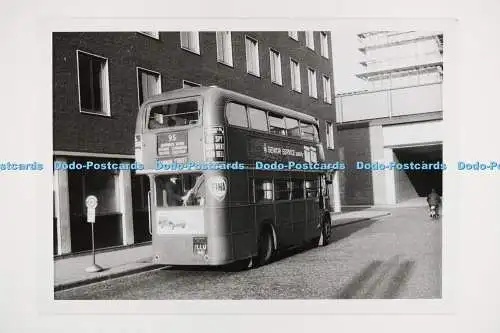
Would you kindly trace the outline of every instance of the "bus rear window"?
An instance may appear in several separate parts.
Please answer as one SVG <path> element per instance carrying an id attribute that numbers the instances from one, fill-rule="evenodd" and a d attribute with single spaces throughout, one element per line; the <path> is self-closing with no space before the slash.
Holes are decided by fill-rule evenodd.
<path id="1" fill-rule="evenodd" d="M 199 116 L 198 101 L 185 101 L 187 102 L 174 103 L 159 105 L 152 107 L 149 116 L 149 121 L 148 128 L 152 129 L 183 126 L 197 124 L 199 121 Z"/>

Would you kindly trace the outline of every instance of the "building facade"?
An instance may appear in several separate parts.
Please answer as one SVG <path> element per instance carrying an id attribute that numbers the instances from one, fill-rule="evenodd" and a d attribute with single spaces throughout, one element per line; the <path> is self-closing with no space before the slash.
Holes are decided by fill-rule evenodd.
<path id="1" fill-rule="evenodd" d="M 120 246 L 150 241 L 147 219 L 147 192 L 149 188 L 147 178 L 128 171 L 71 170 L 71 162 L 94 163 L 133 162 L 135 121 L 139 106 L 148 96 L 188 86 L 219 86 L 301 112 L 307 113 L 320 119 L 320 134 L 325 146 L 326 159 L 337 162 L 335 116 L 333 96 L 333 73 L 330 32 L 283 31 L 279 32 L 73 32 L 53 34 L 53 144 L 55 166 L 67 164 L 70 170 L 54 167 L 54 255 L 85 251 L 91 249 L 90 225 L 85 222 L 85 197 L 90 194 L 96 195 L 100 201 L 96 211 L 95 236 L 96 248 Z M 338 174 L 333 179 L 338 182 Z"/>
<path id="2" fill-rule="evenodd" d="M 389 205 L 426 195 L 433 187 L 442 192 L 442 171 L 392 170 L 366 170 L 355 168 L 358 162 L 391 164 L 417 163 L 442 163 L 442 121 L 443 117 L 442 96 L 443 66 L 443 35 L 439 33 L 408 31 L 399 32 L 387 31 L 358 33 L 359 42 L 360 70 L 355 76 L 365 81 L 365 90 L 336 95 L 336 115 L 341 159 L 348 165 L 341 178 L 342 204 L 347 205 Z"/>

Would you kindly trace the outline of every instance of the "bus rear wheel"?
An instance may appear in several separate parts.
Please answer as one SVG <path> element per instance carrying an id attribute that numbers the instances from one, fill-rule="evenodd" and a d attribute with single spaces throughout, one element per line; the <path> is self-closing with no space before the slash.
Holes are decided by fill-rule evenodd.
<path id="1" fill-rule="evenodd" d="M 258 244 L 258 253 L 257 257 L 255 261 L 258 266 L 262 266 L 268 263 L 271 259 L 274 251 L 273 246 L 273 238 L 270 230 L 266 227 L 261 233 Z"/>
<path id="2" fill-rule="evenodd" d="M 332 231 L 331 221 L 329 217 L 327 215 L 323 218 L 323 222 L 321 228 L 321 237 L 320 235 L 319 245 L 324 246 L 328 245 L 330 243 Z"/>

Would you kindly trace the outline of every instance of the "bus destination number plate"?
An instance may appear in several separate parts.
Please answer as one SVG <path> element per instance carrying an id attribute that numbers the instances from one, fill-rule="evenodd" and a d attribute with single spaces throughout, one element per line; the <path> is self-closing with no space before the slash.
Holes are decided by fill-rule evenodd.
<path id="1" fill-rule="evenodd" d="M 173 133 L 165 133 L 158 136 L 158 156 L 174 156 L 183 155 L 188 153 L 188 139 L 187 132 L 177 132 Z"/>

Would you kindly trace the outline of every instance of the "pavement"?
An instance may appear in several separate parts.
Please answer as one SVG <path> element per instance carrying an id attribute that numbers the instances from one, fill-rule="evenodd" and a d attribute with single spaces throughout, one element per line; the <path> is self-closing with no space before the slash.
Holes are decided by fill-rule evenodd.
<path id="1" fill-rule="evenodd" d="M 153 264 L 152 259 L 152 247 L 150 242 L 145 244 L 126 248 L 118 248 L 112 251 L 100 252 L 96 253 L 95 258 L 95 263 L 104 269 L 100 272 L 92 273 L 86 272 L 86 268 L 92 265 L 93 261 L 91 253 L 58 258 L 54 259 L 54 290 L 55 292 L 85 285 L 141 272 L 151 271 L 157 269 L 164 268 L 164 265 Z M 390 215 L 389 210 L 382 210 L 378 208 L 368 208 L 360 210 L 338 213 L 332 213 L 332 223 L 335 227 L 368 220 Z"/>

